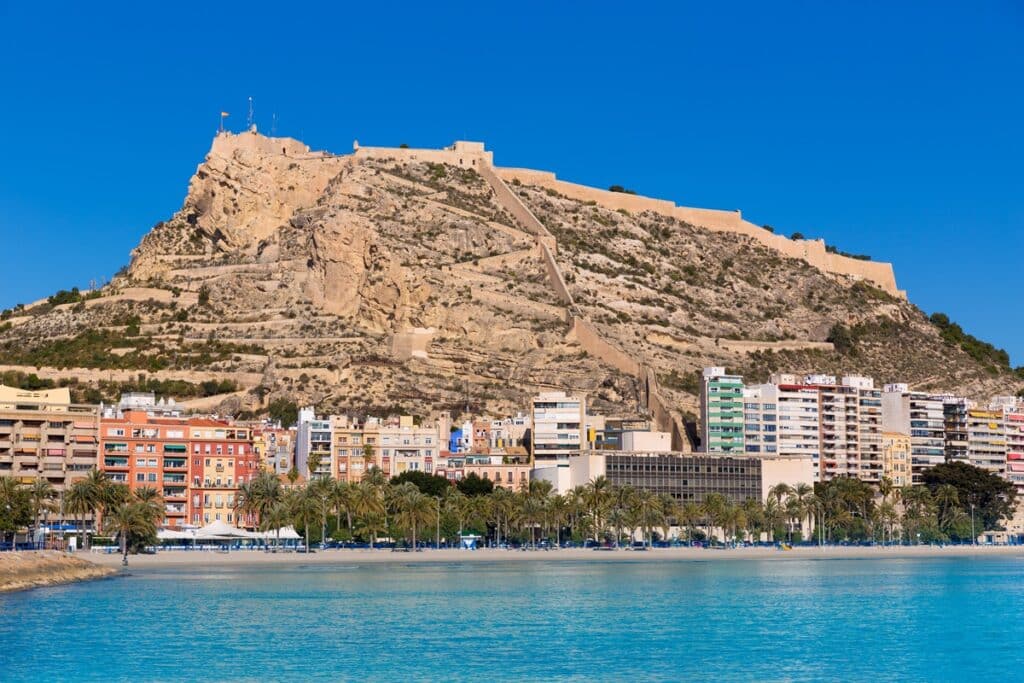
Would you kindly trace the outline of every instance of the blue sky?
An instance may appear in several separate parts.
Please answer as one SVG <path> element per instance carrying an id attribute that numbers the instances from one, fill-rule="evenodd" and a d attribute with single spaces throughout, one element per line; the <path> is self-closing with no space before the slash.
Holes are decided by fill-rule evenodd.
<path id="1" fill-rule="evenodd" d="M 112 275 L 149 228 L 179 208 L 196 165 L 203 159 L 223 109 L 232 128 L 244 127 L 247 97 L 255 97 L 257 124 L 266 132 L 276 112 L 278 133 L 298 137 L 315 148 L 348 151 L 354 138 L 365 144 L 439 146 L 460 138 L 485 140 L 500 164 L 554 170 L 563 178 L 603 187 L 619 184 L 688 205 L 742 210 L 754 222 L 824 238 L 842 249 L 894 262 L 899 283 L 925 312 L 944 311 L 969 331 L 1010 351 L 1015 364 L 1024 364 L 1024 323 L 1019 288 L 1024 242 L 1024 10 L 1019 2 L 821 3 L 458 3 L 435 6 L 380 2 L 299 10 L 299 3 L 142 3 L 132 6 L 0 2 L 0 308 Z"/>

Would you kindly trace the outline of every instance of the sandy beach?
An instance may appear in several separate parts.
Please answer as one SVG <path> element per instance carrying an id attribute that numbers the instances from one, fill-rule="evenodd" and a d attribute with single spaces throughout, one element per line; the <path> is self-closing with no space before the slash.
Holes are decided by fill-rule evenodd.
<path id="1" fill-rule="evenodd" d="M 943 548 L 928 546 L 909 546 L 905 547 L 849 547 L 797 548 L 787 551 L 770 548 L 743 548 L 724 550 L 689 548 L 652 549 L 647 551 L 574 549 L 526 550 L 481 549 L 474 551 L 454 549 L 428 550 L 417 552 L 393 552 L 389 550 L 328 550 L 311 553 L 270 553 L 262 551 L 234 551 L 227 553 L 208 551 L 162 551 L 154 555 L 129 555 L 129 566 L 134 569 L 149 568 L 271 565 L 352 564 L 433 562 L 444 563 L 551 561 L 627 562 L 756 560 L 783 561 L 849 559 L 906 559 L 972 557 L 1024 557 L 1024 546 L 948 546 Z M 121 556 L 117 554 L 79 552 L 79 556 L 101 565 L 120 566 Z"/>

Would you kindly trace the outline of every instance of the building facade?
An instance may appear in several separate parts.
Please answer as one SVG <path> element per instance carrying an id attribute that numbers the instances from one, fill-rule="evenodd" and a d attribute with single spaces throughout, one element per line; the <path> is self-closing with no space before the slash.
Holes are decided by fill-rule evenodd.
<path id="1" fill-rule="evenodd" d="M 702 433 L 701 438 L 701 452 L 739 455 L 744 453 L 743 380 L 740 376 L 727 374 L 723 367 L 710 367 L 704 369 L 702 376 L 702 387 L 700 402 Z"/>
<path id="2" fill-rule="evenodd" d="M 0 476 L 9 476 L 24 484 L 30 484 L 37 480 L 44 480 L 53 486 L 59 497 L 57 511 L 44 513 L 43 520 L 76 524 L 75 516 L 65 513 L 61 504 L 63 493 L 76 481 L 86 477 L 90 471 L 96 467 L 99 444 L 99 408 L 95 406 L 71 404 L 69 389 L 65 388 L 42 391 L 30 391 L 0 385 Z"/>

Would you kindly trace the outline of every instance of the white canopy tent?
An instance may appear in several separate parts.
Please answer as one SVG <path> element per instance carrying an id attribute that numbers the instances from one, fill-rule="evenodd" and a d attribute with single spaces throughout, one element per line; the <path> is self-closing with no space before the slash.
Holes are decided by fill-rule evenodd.
<path id="1" fill-rule="evenodd" d="M 247 539 L 255 537 L 252 533 L 218 520 L 211 523 L 197 530 L 194 537 L 197 540 L 224 540 Z"/>
<path id="2" fill-rule="evenodd" d="M 292 525 L 280 528 L 279 530 L 270 530 L 253 534 L 253 537 L 268 540 L 276 540 L 280 537 L 280 540 L 299 540 L 302 538 L 296 531 Z"/>

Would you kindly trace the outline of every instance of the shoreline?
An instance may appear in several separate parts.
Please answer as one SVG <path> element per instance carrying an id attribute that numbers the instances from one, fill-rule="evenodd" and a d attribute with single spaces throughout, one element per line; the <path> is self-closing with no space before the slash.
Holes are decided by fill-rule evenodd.
<path id="1" fill-rule="evenodd" d="M 77 556 L 59 551 L 40 550 L 42 551 L 21 551 L 0 553 L 0 594 L 49 586 L 54 586 L 110 577 L 117 574 L 117 570 L 111 566 L 91 561 L 91 558 Z"/>
<path id="2" fill-rule="evenodd" d="M 894 547 L 855 547 L 797 548 L 787 551 L 770 548 L 741 548 L 726 550 L 687 548 L 652 549 L 647 551 L 621 550 L 609 551 L 586 549 L 528 550 L 479 549 L 474 551 L 457 549 L 425 550 L 417 552 L 393 552 L 389 550 L 328 550 L 311 553 L 274 553 L 242 550 L 225 553 L 213 551 L 161 551 L 153 555 L 129 555 L 129 569 L 154 569 L 204 567 L 268 567 L 273 566 L 411 564 L 558 562 L 627 562 L 636 563 L 665 561 L 704 562 L 739 560 L 774 561 L 880 559 L 938 559 L 945 558 L 1024 557 L 1024 546 L 898 546 Z M 91 562 L 110 568 L 120 567 L 120 554 L 90 553 L 86 558 Z"/>

